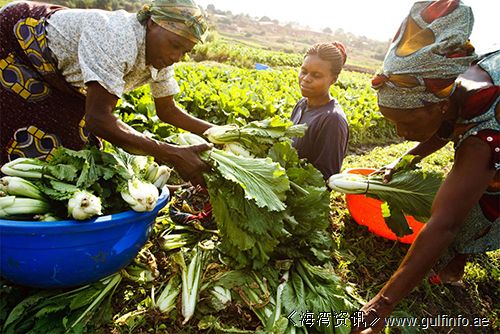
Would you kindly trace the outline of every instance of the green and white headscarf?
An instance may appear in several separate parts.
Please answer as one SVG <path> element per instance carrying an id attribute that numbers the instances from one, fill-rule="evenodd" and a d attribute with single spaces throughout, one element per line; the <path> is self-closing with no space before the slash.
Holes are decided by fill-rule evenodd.
<path id="1" fill-rule="evenodd" d="M 136 14 L 139 22 L 143 23 L 150 18 L 157 24 L 163 28 L 196 43 L 205 41 L 208 30 L 208 26 L 204 16 L 199 6 L 193 0 L 155 0 L 149 5 L 145 5 L 143 9 Z"/>
<path id="2" fill-rule="evenodd" d="M 455 79 L 466 70 L 476 58 L 473 48 L 469 41 L 474 21 L 471 8 L 462 4 L 460 0 L 441 0 L 437 1 L 426 1 L 416 2 L 411 9 L 409 15 L 403 22 L 392 42 L 384 60 L 383 71 L 372 80 L 372 87 L 378 90 L 378 103 L 382 106 L 401 109 L 418 108 L 447 99 L 454 89 L 455 85 Z"/>

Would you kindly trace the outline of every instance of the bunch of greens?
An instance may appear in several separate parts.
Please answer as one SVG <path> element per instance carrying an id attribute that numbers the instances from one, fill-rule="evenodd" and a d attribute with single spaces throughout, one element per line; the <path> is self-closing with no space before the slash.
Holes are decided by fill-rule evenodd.
<path id="1" fill-rule="evenodd" d="M 248 158 L 214 148 L 209 151 L 202 153 L 202 157 L 213 166 L 213 172 L 205 174 L 213 213 L 222 239 L 221 250 L 235 259 L 240 266 L 264 267 L 278 243 L 278 238 L 282 235 L 286 193 L 290 186 L 285 170 L 277 163 L 273 162 L 270 158 Z M 175 138 L 180 145 L 190 145 L 205 142 L 201 137 L 190 133 L 181 133 Z"/>
<path id="2" fill-rule="evenodd" d="M 213 166 L 212 172 L 205 174 L 213 214 L 222 240 L 220 249 L 235 261 L 237 267 L 263 268 L 271 258 L 296 258 L 307 257 L 316 262 L 322 263 L 328 260 L 331 240 L 326 232 L 328 226 L 329 198 L 321 173 L 310 164 L 299 158 L 296 151 L 291 145 L 291 137 L 304 134 L 305 126 L 294 126 L 290 121 L 274 118 L 250 123 L 240 128 L 234 126 L 218 127 L 208 137 L 217 142 L 241 144 L 255 157 L 240 155 L 215 148 L 203 153 L 201 157 Z M 181 145 L 199 144 L 205 142 L 201 137 L 188 133 L 181 133 L 174 138 Z"/>
<path id="3" fill-rule="evenodd" d="M 229 196 L 221 192 L 223 188 L 222 182 L 211 175 L 207 176 L 213 209 L 215 217 L 231 217 L 226 219 L 233 226 L 238 227 L 237 233 L 230 233 L 233 245 L 241 240 L 241 245 L 245 245 L 246 230 L 256 234 L 256 239 L 260 238 L 259 232 L 262 226 L 275 226 L 275 231 L 269 239 L 269 243 L 263 245 L 274 249 L 272 258 L 308 258 L 315 262 L 322 263 L 328 260 L 331 246 L 331 240 L 326 231 L 329 224 L 328 218 L 329 212 L 329 196 L 321 173 L 309 163 L 304 160 L 299 159 L 297 152 L 292 146 L 292 139 L 304 135 L 307 125 L 295 125 L 290 121 L 275 117 L 259 121 L 252 122 L 240 127 L 234 125 L 211 128 L 205 133 L 212 143 L 223 144 L 225 148 L 229 145 L 240 145 L 253 156 L 269 159 L 281 166 L 285 171 L 290 187 L 286 192 L 283 201 L 285 209 L 276 213 L 265 212 L 254 210 L 251 202 L 238 202 L 238 194 L 236 189 L 230 191 L 237 196 Z M 238 249 L 232 249 L 230 254 L 238 254 Z M 233 208 L 245 208 L 240 210 Z M 241 219 L 242 214 L 245 219 Z"/>
<path id="4" fill-rule="evenodd" d="M 225 149 L 239 155 L 266 157 L 269 150 L 277 141 L 288 141 L 293 138 L 302 136 L 308 126 L 304 124 L 295 125 L 290 121 L 278 117 L 274 117 L 258 121 L 254 121 L 240 127 L 233 125 L 217 126 L 209 128 L 204 134 L 211 143 L 218 144 L 223 144 Z"/>
<path id="5" fill-rule="evenodd" d="M 18 158 L 3 165 L 0 171 L 7 176 L 0 179 L 0 218 L 15 219 L 23 219 L 58 220 L 67 217 L 78 220 L 83 220 L 104 214 L 110 214 L 130 209 L 140 212 L 150 211 L 155 207 L 159 194 L 159 190 L 167 183 L 171 170 L 166 166 L 160 166 L 149 157 L 132 155 L 120 149 L 109 146 L 106 152 L 93 147 L 78 151 L 58 147 L 48 162 L 32 158 Z"/>
<path id="6" fill-rule="evenodd" d="M 256 333 L 349 333 L 349 321 L 347 317 L 347 311 L 353 310 L 357 303 L 356 298 L 349 294 L 349 287 L 338 278 L 330 266 L 314 266 L 305 259 L 281 261 L 258 271 L 247 270 L 243 269 L 226 271 L 211 281 L 212 288 L 223 287 L 228 293 L 224 293 L 225 299 L 233 303 L 242 303 L 254 312 L 261 324 Z M 215 320 L 210 318 L 212 328 L 223 327 Z M 198 323 L 208 327 L 207 316 Z M 223 310 L 229 306 L 224 304 Z M 332 318 L 336 315 L 340 316 L 336 319 Z M 318 319 L 323 315 L 323 320 Z"/>
<path id="7" fill-rule="evenodd" d="M 389 182 L 384 183 L 382 174 L 364 175 L 344 173 L 333 175 L 329 178 L 328 183 L 329 187 L 333 190 L 349 194 L 366 194 L 367 196 L 383 201 L 381 205 L 383 217 L 388 227 L 400 238 L 413 232 L 406 219 L 405 214 L 413 216 L 420 221 L 425 222 L 430 218 L 432 203 L 437 192 L 443 180 L 443 175 L 438 172 L 424 172 L 415 162 L 419 157 L 407 155 L 394 167 L 396 171 Z"/>
<path id="8" fill-rule="evenodd" d="M 228 300 L 243 303 L 255 313 L 262 324 L 264 332 L 286 333 L 309 332 L 307 326 L 291 322 L 287 315 L 294 309 L 305 312 L 319 311 L 328 312 L 352 311 L 356 302 L 327 263 L 331 257 L 332 241 L 327 231 L 329 224 L 329 195 L 322 174 L 305 160 L 300 159 L 291 144 L 291 137 L 303 134 L 305 127 L 293 127 L 289 121 L 275 119 L 247 124 L 240 128 L 234 126 L 218 127 L 208 136 L 219 143 L 241 145 L 249 153 L 243 155 L 214 148 L 200 155 L 213 169 L 204 175 L 218 232 L 217 250 L 223 254 L 221 259 L 230 271 L 221 279 L 215 279 L 203 285 L 213 286 L 214 294 L 220 297 L 216 309 L 225 309 Z M 204 142 L 203 138 L 187 133 L 181 133 L 174 139 L 182 145 L 198 144 Z M 215 318 L 205 317 L 199 323 L 200 328 L 223 328 Z M 310 329 L 314 332 L 345 332 L 348 327 L 326 330 L 313 323 Z M 188 245 L 190 240 L 185 236 L 179 239 L 179 245 Z M 168 239 L 177 241 L 173 232 Z"/>
<path id="9" fill-rule="evenodd" d="M 6 334 L 27 333 L 83 333 L 86 326 L 90 321 L 95 322 L 100 316 L 109 320 L 112 316 L 111 312 L 111 297 L 122 279 L 121 273 L 116 273 L 97 282 L 69 290 L 42 290 L 35 294 L 28 297 L 23 300 L 12 309 L 3 325 L 2 332 Z"/>
<path id="10" fill-rule="evenodd" d="M 299 158 L 296 150 L 291 145 L 291 141 L 275 143 L 268 152 L 268 156 L 274 161 L 280 164 L 285 170 L 291 186 L 286 195 L 285 206 L 286 204 L 285 216 L 283 221 L 285 233 L 279 238 L 279 246 L 275 250 L 273 257 L 280 259 L 292 259 L 305 258 L 317 264 L 321 264 L 329 261 L 332 247 L 332 240 L 327 230 L 329 226 L 330 200 L 330 195 L 326 187 L 322 174 L 312 165 L 306 161 Z"/>

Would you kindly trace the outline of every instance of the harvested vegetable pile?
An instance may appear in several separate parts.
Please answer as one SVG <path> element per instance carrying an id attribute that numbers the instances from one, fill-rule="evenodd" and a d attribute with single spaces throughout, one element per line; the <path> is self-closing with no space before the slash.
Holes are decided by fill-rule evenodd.
<path id="1" fill-rule="evenodd" d="M 16 220 L 30 219 L 48 221 L 67 219 L 84 220 L 103 215 L 115 213 L 132 209 L 139 212 L 150 211 L 155 207 L 161 189 L 169 178 L 171 170 L 166 166 L 160 166 L 149 157 L 132 155 L 120 149 L 109 147 L 107 151 L 102 151 L 94 147 L 79 151 L 59 147 L 48 162 L 30 158 L 19 158 L 3 165 L 0 171 L 7 176 L 0 178 L 0 218 Z"/>
<path id="2" fill-rule="evenodd" d="M 220 277 L 217 286 L 238 291 L 239 298 L 254 310 L 266 332 L 289 333 L 297 330 L 307 332 L 307 327 L 301 319 L 307 312 L 319 313 L 332 315 L 341 311 L 354 311 L 356 300 L 348 294 L 346 286 L 342 284 L 328 264 L 332 243 L 327 231 L 329 224 L 329 194 L 321 173 L 310 164 L 300 159 L 291 144 L 291 138 L 303 134 L 305 125 L 295 126 L 291 122 L 274 118 L 249 123 L 243 127 L 230 126 L 211 128 L 205 134 L 214 143 L 222 145 L 225 150 L 216 148 L 201 154 L 202 158 L 212 165 L 212 171 L 204 175 L 206 181 L 219 238 L 215 250 L 229 270 Z M 181 133 L 176 136 L 176 141 L 183 146 L 205 142 L 202 138 L 189 133 Z M 330 327 L 315 324 L 310 326 L 317 332 L 348 331 L 348 326 Z M 263 301 L 265 306 L 256 308 Z"/>

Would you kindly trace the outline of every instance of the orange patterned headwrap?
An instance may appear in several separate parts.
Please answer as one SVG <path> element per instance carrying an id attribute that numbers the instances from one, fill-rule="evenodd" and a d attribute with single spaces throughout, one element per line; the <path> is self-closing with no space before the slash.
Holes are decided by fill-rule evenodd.
<path id="1" fill-rule="evenodd" d="M 409 15 L 403 22 L 392 42 L 384 60 L 383 71 L 372 80 L 372 87 L 378 90 L 378 104 L 387 107 L 404 109 L 411 108 L 417 108 L 444 100 L 453 92 L 456 77 L 465 71 L 476 58 L 473 47 L 469 42 L 474 20 L 471 8 L 462 4 L 460 0 L 417 1 L 411 9 Z"/>

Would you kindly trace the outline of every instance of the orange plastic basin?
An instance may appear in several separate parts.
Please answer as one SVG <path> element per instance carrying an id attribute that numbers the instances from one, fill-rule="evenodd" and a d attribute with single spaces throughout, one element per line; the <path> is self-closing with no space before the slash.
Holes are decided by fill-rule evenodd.
<path id="1" fill-rule="evenodd" d="M 353 219 L 359 224 L 368 227 L 369 231 L 379 236 L 392 240 L 397 240 L 403 243 L 411 244 L 422 228 L 424 224 L 418 221 L 411 216 L 405 216 L 409 225 L 413 231 L 413 233 L 399 239 L 387 226 L 383 218 L 381 207 L 382 201 L 377 200 L 360 194 L 346 194 L 346 200 L 348 209 Z M 367 175 L 375 171 L 375 169 L 363 168 L 355 168 L 344 171 L 347 173 Z"/>

